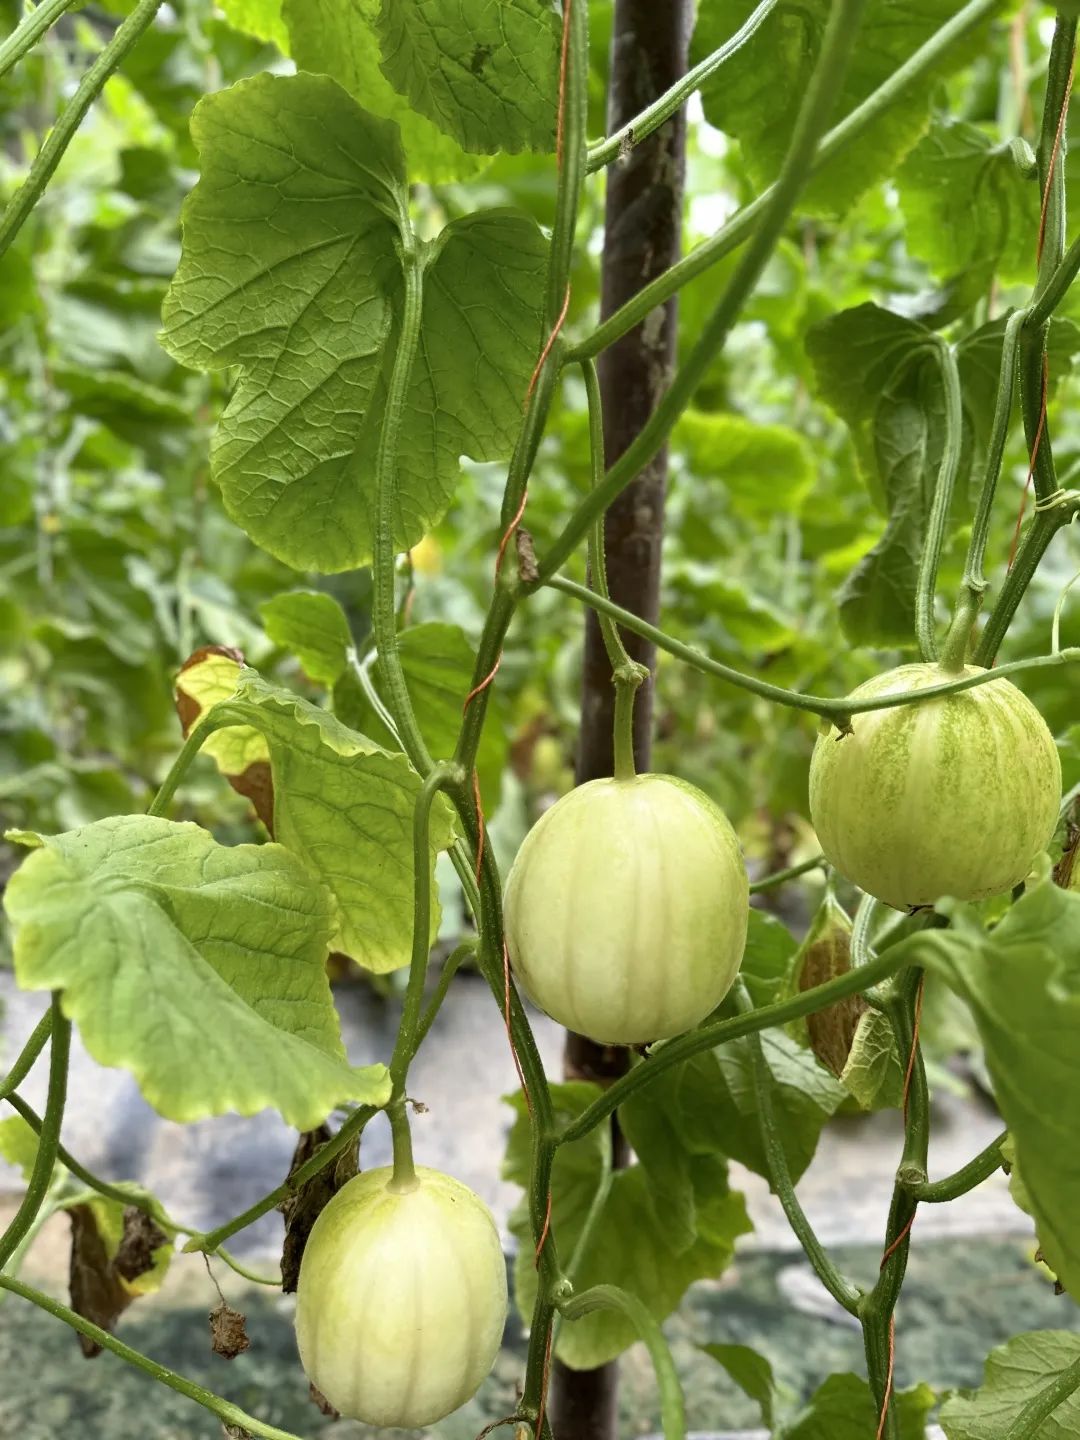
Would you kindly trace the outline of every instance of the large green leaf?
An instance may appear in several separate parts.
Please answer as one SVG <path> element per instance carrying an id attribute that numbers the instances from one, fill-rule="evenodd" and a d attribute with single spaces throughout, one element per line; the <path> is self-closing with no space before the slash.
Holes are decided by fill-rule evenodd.
<path id="1" fill-rule="evenodd" d="M 770 16 L 703 89 L 702 96 L 708 121 L 741 141 L 744 162 L 758 186 L 775 180 L 821 47 L 830 7 L 829 0 L 781 0 Z M 930 72 L 903 94 L 809 184 L 803 203 L 806 209 L 842 212 L 866 189 L 888 175 L 920 138 L 929 120 L 935 80 L 954 71 L 982 54 L 986 30 L 976 31 L 946 49 Z M 901 64 L 963 6 L 965 0 L 867 0 L 851 66 L 836 101 L 831 123 L 837 123 L 890 78 Z M 756 0 L 714 0 L 699 7 L 691 58 L 699 61 L 725 41 L 748 19 Z"/>
<path id="2" fill-rule="evenodd" d="M 388 752 L 316 706 L 262 681 L 254 671 L 242 671 L 232 707 L 268 745 L 273 797 L 272 824 L 273 836 L 320 878 L 335 899 L 331 948 L 343 952 L 371 971 L 384 972 L 407 965 L 410 961 L 414 890 L 413 815 L 422 782 L 404 754 Z M 433 877 L 436 852 L 449 846 L 453 833 L 450 808 L 440 799 L 432 809 L 429 855 Z M 439 905 L 432 895 L 431 942 L 438 933 Z"/>
<path id="3" fill-rule="evenodd" d="M 725 1163 L 716 1158 L 695 1157 L 690 1173 L 696 1201 L 693 1239 L 680 1247 L 674 1246 L 665 1207 L 653 1189 L 650 1175 L 640 1164 L 616 1173 L 587 1250 L 573 1279 L 579 1291 L 600 1282 L 616 1284 L 638 1296 L 660 1321 L 676 1307 L 688 1286 L 697 1279 L 717 1276 L 731 1260 L 736 1238 L 750 1229 L 742 1196 L 729 1190 Z M 552 1223 L 565 1264 L 571 1258 L 602 1174 L 602 1135 L 599 1130 L 559 1149 L 554 1165 Z M 624 1316 L 603 1311 L 562 1327 L 556 1348 L 557 1356 L 574 1369 L 592 1368 L 613 1358 L 639 1337 Z M 522 1205 L 511 1218 L 511 1230 L 520 1240 L 515 1270 L 515 1296 L 523 1316 L 530 1313 L 537 1283 L 528 1221 Z M 504 1170 L 507 1178 L 524 1187 L 528 1184 L 530 1156 L 530 1122 L 520 1095 L 510 1098 L 518 1116 L 509 1137 Z M 563 1120 L 577 1116 L 599 1092 L 594 1085 L 575 1083 L 551 1087 L 557 1115 Z"/>
<path id="4" fill-rule="evenodd" d="M 787 992 L 791 964 L 799 947 L 793 935 L 781 921 L 766 911 L 751 906 L 749 914 L 747 940 L 740 969 L 740 977 L 744 981 L 757 1008 L 784 998 Z"/>
<path id="5" fill-rule="evenodd" d="M 339 602 L 329 595 L 317 591 L 297 590 L 280 594 L 261 604 L 259 608 L 267 633 L 274 642 L 290 650 L 296 655 L 307 674 L 316 682 L 332 687 L 346 671 L 348 654 L 353 642 L 347 619 Z"/>
<path id="6" fill-rule="evenodd" d="M 966 1000 L 978 1025 L 996 1098 L 1013 1141 L 1046 1262 L 1073 1296 L 1080 1295 L 1080 1237 L 1074 1220 L 1080 1206 L 1080 1150 L 1075 1143 L 1074 1120 L 1080 1108 L 1080 894 L 1055 887 L 1047 877 L 1027 892 L 993 928 L 986 929 L 976 908 L 942 902 L 952 921 L 951 929 L 934 931 L 904 942 L 923 963 L 936 970 Z"/>
<path id="7" fill-rule="evenodd" d="M 461 143 L 465 150 L 489 154 L 497 151 L 548 150 L 554 149 L 559 57 L 560 25 L 550 0 L 381 0 L 376 27 L 381 45 L 383 73 L 416 109 Z"/>
<path id="8" fill-rule="evenodd" d="M 1051 1384 L 1058 1374 L 1080 1359 L 1080 1335 L 1074 1332 L 1046 1330 L 1017 1335 L 989 1353 L 983 1383 L 978 1390 L 958 1392 L 946 1399 L 939 1418 L 947 1440 L 1004 1440 L 1025 1405 Z M 1033 1432 L 1038 1440 L 1073 1440 L 1080 1431 L 1080 1392 L 1074 1392 Z"/>
<path id="9" fill-rule="evenodd" d="M 346 1060 L 325 971 L 331 923 L 330 896 L 299 860 L 280 845 L 223 847 L 197 825 L 144 816 L 118 816 L 59 836 L 23 838 L 35 847 L 7 886 L 4 906 L 13 925 L 16 980 L 26 990 L 61 990 L 64 1011 L 76 1022 L 88 1051 L 102 1064 L 130 1070 L 150 1103 L 165 1117 L 183 1122 L 232 1111 L 247 1115 L 272 1105 L 295 1127 L 309 1130 L 344 1100 L 381 1104 L 389 1094 L 385 1067 L 353 1068 Z"/>
<path id="10" fill-rule="evenodd" d="M 1034 237 L 1038 235 L 1040 199 L 1036 177 L 1023 178 L 1007 144 L 996 143 L 984 130 L 968 122 L 951 118 L 936 119 L 898 172 L 897 180 L 910 250 L 941 276 L 952 276 L 976 266 L 994 265 L 1003 281 L 1030 281 L 1035 265 Z"/>
<path id="11" fill-rule="evenodd" d="M 798 1416 L 776 1432 L 776 1440 L 871 1440 L 878 1428 L 878 1416 L 868 1384 L 865 1380 L 852 1374 L 833 1374 L 821 1385 Z M 935 1404 L 935 1394 L 924 1384 L 909 1390 L 897 1392 L 891 1401 L 899 1418 L 899 1440 L 924 1440 L 927 1416 Z"/>
<path id="12" fill-rule="evenodd" d="M 283 53 L 288 54 L 288 36 L 281 15 L 281 0 L 220 0 L 220 7 L 230 25 L 261 40 L 276 44 Z"/>
<path id="13" fill-rule="evenodd" d="M 771 1430 L 774 1422 L 774 1411 L 776 1407 L 777 1391 L 772 1366 L 766 1358 L 750 1347 L 737 1344 L 709 1344 L 701 1347 L 704 1352 L 719 1363 L 742 1390 L 760 1406 L 762 1422 Z"/>
<path id="14" fill-rule="evenodd" d="M 874 497 L 888 517 L 883 534 L 845 582 L 838 596 L 844 631 L 854 644 L 913 644 L 916 583 L 925 530 L 943 447 L 943 396 L 938 341 L 926 327 L 869 303 L 834 315 L 811 330 L 806 341 L 821 395 L 849 425 L 862 471 Z"/>
<path id="15" fill-rule="evenodd" d="M 400 127 L 410 180 L 435 183 L 473 176 L 487 161 L 466 153 L 452 136 L 444 133 L 424 114 L 419 113 L 389 82 L 381 69 L 376 27 L 381 0 L 285 0 L 281 8 L 291 44 L 291 51 L 298 69 L 327 75 L 336 80 L 370 113 L 395 121 Z"/>
<path id="16" fill-rule="evenodd" d="M 763 519 L 780 512 L 797 512 L 811 489 L 815 479 L 810 448 L 802 435 L 787 426 L 758 423 L 735 413 L 707 413 L 689 409 L 680 419 L 674 431 L 673 444 L 682 450 L 695 475 L 705 481 L 715 481 L 728 496 L 735 512 L 751 518 Z"/>
<path id="17" fill-rule="evenodd" d="M 622 1106 L 627 1130 L 636 1149 L 643 1129 L 667 1138 L 654 1163 L 651 1148 L 638 1151 L 646 1168 L 672 1169 L 672 1156 L 677 1146 L 685 1153 L 684 1167 L 696 1156 L 725 1156 L 768 1178 L 769 1170 L 763 1147 L 752 1063 L 751 1039 L 738 1039 L 672 1068 Z M 761 1042 L 771 1083 L 775 1120 L 795 1182 L 801 1177 L 815 1153 L 821 1130 L 845 1099 L 845 1090 L 808 1050 L 782 1030 L 764 1031 Z M 657 1182 L 670 1186 L 670 1178 Z"/>
<path id="18" fill-rule="evenodd" d="M 290 77 L 259 76 L 202 100 L 191 123 L 202 161 L 202 177 L 184 206 L 184 255 L 164 305 L 164 342 L 174 356 L 194 368 L 240 367 L 242 374 L 213 440 L 212 469 L 229 513 L 259 545 L 295 567 L 327 572 L 355 567 L 371 557 L 375 463 L 387 380 L 402 316 L 402 282 L 397 246 L 409 203 L 397 126 L 366 114 L 334 80 L 300 73 Z M 426 250 L 422 337 L 409 388 L 398 456 L 394 533 L 398 548 L 408 548 L 446 511 L 464 455 L 487 461 L 510 453 L 520 422 L 521 404 L 538 345 L 545 246 L 536 223 L 511 211 L 493 211 L 452 222 Z"/>

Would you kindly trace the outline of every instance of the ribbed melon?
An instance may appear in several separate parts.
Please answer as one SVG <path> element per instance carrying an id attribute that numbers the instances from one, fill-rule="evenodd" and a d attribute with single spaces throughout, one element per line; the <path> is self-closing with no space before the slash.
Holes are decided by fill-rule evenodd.
<path id="1" fill-rule="evenodd" d="M 362 1173 L 347 1183 L 322 1211 L 306 1244 L 297 1289 L 296 1332 L 302 1362 L 308 1378 L 343 1415 L 374 1426 L 418 1428 L 436 1422 L 470 1399 L 490 1370 L 501 1343 L 507 1310 L 506 1266 L 494 1221 L 481 1200 L 463 1184 L 441 1173 L 418 1166 L 415 1189 L 394 1191 L 390 1167 Z"/>
<path id="2" fill-rule="evenodd" d="M 926 906 L 945 896 L 971 901 L 1003 893 L 1025 879 L 1036 856 L 1047 847 L 1056 826 L 1061 795 L 1061 768 L 1054 740 L 1038 710 L 1021 691 L 1005 678 L 921 704 L 854 714 L 851 734 L 823 733 L 817 741 L 810 768 L 810 812 L 821 847 L 829 863 L 861 889 L 900 910 Z M 858 687 L 851 699 L 910 692 L 944 683 L 949 677 L 937 664 L 902 665 Z"/>
<path id="3" fill-rule="evenodd" d="M 748 882 L 736 836 L 721 809 L 699 790 L 672 777 L 645 775 L 629 780 L 599 779 L 577 787 L 553 806 L 526 837 L 508 879 L 505 901 L 506 938 L 515 974 L 529 997 L 562 1025 L 602 1043 L 640 1043 L 678 1034 L 698 1023 L 723 999 L 733 982 L 744 952 L 748 915 Z"/>

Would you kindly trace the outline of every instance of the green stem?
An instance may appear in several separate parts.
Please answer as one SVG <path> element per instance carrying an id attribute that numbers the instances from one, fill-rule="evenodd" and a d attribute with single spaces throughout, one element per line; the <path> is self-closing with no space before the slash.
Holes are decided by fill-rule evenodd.
<path id="1" fill-rule="evenodd" d="M 1014 563 L 1006 578 L 999 597 L 990 615 L 974 652 L 973 664 L 983 666 L 992 665 L 1017 609 L 1049 545 L 1060 528 L 1067 523 L 1077 511 L 1075 504 L 1057 509 L 1038 510 L 1021 543 Z M 1008 668 L 1004 666 L 992 672 L 997 675 Z"/>
<path id="2" fill-rule="evenodd" d="M 962 588 L 941 652 L 940 667 L 943 673 L 949 675 L 961 675 L 966 665 L 974 625 L 982 600 L 979 594 Z"/>
<path id="3" fill-rule="evenodd" d="M 31 165 L 27 178 L 11 198 L 0 221 L 0 259 L 4 255 L 39 199 L 83 119 L 109 79 L 152 22 L 163 0 L 141 0 L 87 71 L 49 133 Z"/>
<path id="4" fill-rule="evenodd" d="M 778 0 L 762 0 L 733 37 L 692 68 L 649 106 L 611 135 L 589 148 L 587 155 L 587 171 L 592 173 L 625 156 L 632 147 L 644 140 L 669 118 L 753 36 L 776 6 Z"/>
<path id="5" fill-rule="evenodd" d="M 1051 47 L 1038 153 L 1039 192 L 1046 196 L 1045 218 L 1037 281 L 1029 314 L 1024 321 L 1019 346 L 1020 401 L 1036 497 L 1044 501 L 1057 491 L 1057 479 L 1048 424 L 1043 405 L 1047 337 L 1052 306 L 1068 286 L 1063 284 L 1065 208 L 1065 133 L 1057 144 L 1060 120 L 1068 100 L 1076 43 L 1077 21 L 1058 15 Z M 1074 513 L 1067 507 L 1036 511 L 976 650 L 975 664 L 992 663 L 1019 604 L 1055 532 Z"/>
<path id="6" fill-rule="evenodd" d="M 423 265 L 407 213 L 400 214 L 398 222 L 404 290 L 401 324 L 390 376 L 375 467 L 376 492 L 372 616 L 379 666 L 392 714 L 405 752 L 422 776 L 432 769 L 432 761 L 413 711 L 398 648 L 397 611 L 395 601 L 395 522 L 398 443 L 405 409 L 409 383 L 420 340 L 423 300 Z"/>
<path id="7" fill-rule="evenodd" d="M 1002 1436 L 1002 1440 L 1035 1440 L 1042 1431 L 1042 1424 L 1068 1399 L 1080 1389 L 1080 1358 L 1078 1358 L 1048 1385 L 1029 1400 Z"/>
<path id="8" fill-rule="evenodd" d="M 89 1188 L 124 1206 L 132 1205 L 151 1215 L 163 1228 L 175 1234 L 191 1232 L 169 1220 L 155 1198 L 147 1194 L 127 1190 L 123 1186 L 110 1184 L 86 1169 L 62 1144 L 57 1143 L 56 1159 Z M 5 1097 L 6 1101 L 38 1135 L 42 1134 L 44 1122 L 41 1116 L 18 1095 L 12 1094 Z"/>
<path id="9" fill-rule="evenodd" d="M 1048 417 L 1044 409 L 1044 388 L 1047 338 L 1049 327 L 1048 322 L 1036 330 L 1025 325 L 1020 336 L 1019 373 L 1020 404 L 1028 452 L 1031 457 L 1031 477 L 1036 500 L 1042 500 L 1057 490 L 1056 469 L 1049 432 Z"/>
<path id="10" fill-rule="evenodd" d="M 1017 309 L 1008 319 L 1004 332 L 996 400 L 982 483 L 966 559 L 961 588 L 979 604 L 986 588 L 985 557 L 994 501 L 1007 443 L 1016 385 L 1019 338 L 1029 312 Z"/>
<path id="11" fill-rule="evenodd" d="M 131 1206 L 149 1215 L 167 1233 L 172 1236 L 197 1234 L 193 1229 L 178 1222 L 168 1215 L 157 1198 L 148 1192 L 103 1180 L 85 1167 L 61 1144 L 57 1144 L 57 1158 L 73 1176 L 89 1188 L 124 1207 Z M 258 1283 L 271 1286 L 280 1286 L 280 1276 L 275 1278 L 261 1275 L 245 1267 L 221 1244 L 209 1252 L 243 1277 Z M 37 1134 L 41 1134 L 44 1120 L 18 1095 L 11 1095 L 4 1098 Z"/>
<path id="12" fill-rule="evenodd" d="M 4 76 L 37 42 L 59 17 L 74 4 L 77 0 L 43 0 L 38 6 L 23 18 L 15 29 L 0 45 L 0 79 Z"/>
<path id="13" fill-rule="evenodd" d="M 891 950 L 865 965 L 787 999 L 759 1008 L 750 1013 L 708 1023 L 677 1038 L 659 1043 L 649 1052 L 648 1057 L 611 1085 L 574 1120 L 566 1125 L 557 1137 L 560 1145 L 580 1138 L 609 1116 L 636 1091 L 650 1083 L 655 1076 L 697 1054 L 741 1037 L 815 1013 L 851 995 L 862 992 L 880 980 L 890 977 L 914 962 L 904 954 Z"/>
<path id="14" fill-rule="evenodd" d="M 772 1091 L 773 1081 L 766 1061 L 760 1032 L 755 1032 L 749 1038 L 754 1093 L 757 1105 L 760 1133 L 772 1190 L 779 1200 L 791 1227 L 811 1265 L 826 1290 L 849 1313 L 856 1316 L 861 1292 L 840 1273 L 817 1237 L 796 1195 L 782 1138 L 776 1123 Z M 753 1003 L 743 981 L 738 980 L 735 994 L 735 1004 L 739 1014 L 750 1015 L 753 1011 Z"/>
<path id="15" fill-rule="evenodd" d="M 613 760 L 613 772 L 615 780 L 628 781 L 635 779 L 636 771 L 634 755 L 633 730 L 634 710 L 637 690 L 641 682 L 640 677 L 636 675 L 629 677 L 618 673 L 615 678 L 616 692 L 613 721 L 614 737 Z"/>
<path id="16" fill-rule="evenodd" d="M 431 915 L 430 817 L 433 804 L 441 791 L 461 782 L 461 773 L 456 766 L 441 761 L 432 768 L 423 782 L 414 806 L 413 840 L 414 893 L 411 961 L 402 1014 L 389 1067 L 392 1084 L 391 1099 L 387 1108 L 392 1130 L 394 1166 L 391 1188 L 400 1194 L 413 1190 L 417 1186 L 406 1103 L 407 1073 L 421 1040 L 421 1011 L 430 951 Z"/>
<path id="17" fill-rule="evenodd" d="M 967 1164 L 952 1174 L 938 1181 L 912 1185 L 908 1187 L 913 1199 L 920 1203 L 939 1203 L 950 1202 L 974 1189 L 1002 1167 L 1001 1146 L 1008 1136 L 1008 1130 L 997 1137 Z"/>
<path id="18" fill-rule="evenodd" d="M 908 1262 L 911 1229 L 918 1203 L 912 1192 L 926 1179 L 930 1121 L 928 1088 L 916 1028 L 916 1007 L 922 979 L 922 970 L 913 966 L 899 979 L 897 992 L 886 1008 L 892 1022 L 902 1065 L 913 1059 L 904 1119 L 905 1133 L 903 1152 L 895 1183 L 886 1234 L 885 1256 L 875 1288 L 860 1301 L 859 1316 L 863 1326 L 870 1384 L 879 1414 L 890 1398 L 889 1385 L 893 1367 L 889 1337 Z M 889 1402 L 883 1440 L 898 1440 L 900 1432 L 897 1406 Z"/>
<path id="19" fill-rule="evenodd" d="M 598 518 L 659 451 L 721 348 L 775 248 L 797 200 L 808 181 L 815 149 L 836 101 L 853 52 L 865 0 L 837 0 L 831 9 L 821 48 L 779 176 L 770 191 L 759 224 L 726 289 L 690 353 L 640 432 L 608 471 L 604 480 L 580 505 L 539 566 L 541 580 L 555 574 Z M 592 349 L 575 354 L 575 358 L 597 353 Z"/>
<path id="20" fill-rule="evenodd" d="M 483 626 L 473 677 L 474 694 L 465 711 L 454 758 L 469 775 L 473 770 L 490 698 L 490 685 L 483 686 L 499 661 L 520 590 L 519 570 L 508 558 L 500 569 L 491 603 Z M 522 430 L 510 462 L 501 516 L 505 534 L 521 504 L 554 396 L 559 372 L 559 346 L 555 345 L 539 376 L 527 404 Z"/>
<path id="21" fill-rule="evenodd" d="M 570 361 L 596 355 L 637 326 L 653 309 L 665 303 L 685 285 L 736 249 L 751 233 L 775 192 L 775 185 L 766 190 L 709 239 L 634 296 L 566 356 Z M 926 81 L 927 74 L 935 68 L 944 54 L 997 13 L 1000 0 L 971 0 L 870 96 L 831 130 L 820 142 L 813 160 L 814 173 L 838 155 L 908 91 Z"/>
<path id="22" fill-rule="evenodd" d="M 441 762 L 432 768 L 422 784 L 414 806 L 413 835 L 414 894 L 411 961 L 402 1014 L 389 1067 L 393 1099 L 404 1100 L 408 1070 L 419 1044 L 422 1003 L 430 950 L 431 909 L 430 820 L 432 807 L 441 791 L 461 782 L 461 772 L 452 764 Z"/>
<path id="23" fill-rule="evenodd" d="M 633 1325 L 648 1350 L 657 1378 L 661 1410 L 662 1429 L 665 1440 L 685 1440 L 686 1426 L 682 1391 L 672 1357 L 659 1324 L 640 1299 L 616 1286 L 603 1284 L 595 1286 L 562 1302 L 559 1308 L 565 1319 L 571 1322 L 597 1310 L 612 1310 L 625 1316 Z"/>
<path id="24" fill-rule="evenodd" d="M 565 304 L 569 289 L 580 200 L 587 171 L 587 119 L 589 67 L 588 0 L 570 6 L 567 20 L 570 30 L 567 40 L 567 70 L 563 98 L 563 140 L 558 177 L 548 265 L 545 336 L 552 335 Z"/>
<path id="25" fill-rule="evenodd" d="M 51 1006 L 43 1015 L 28 1039 L 8 1074 L 0 1084 L 0 1100 L 6 1099 L 15 1092 L 33 1066 L 48 1040 L 52 1030 L 53 1020 L 53 1011 Z"/>
<path id="26" fill-rule="evenodd" d="M 281 1184 L 243 1212 L 212 1231 L 194 1235 L 184 1247 L 184 1252 L 216 1252 L 224 1241 L 252 1224 L 262 1216 L 277 1208 L 284 1199 L 293 1194 L 332 1160 L 342 1153 L 378 1111 L 375 1107 L 363 1106 L 356 1109 L 342 1125 L 335 1136 L 294 1172 L 285 1183 Z"/>
<path id="27" fill-rule="evenodd" d="M 0 1287 L 37 1306 L 93 1341 L 102 1348 L 110 1351 L 176 1392 L 194 1401 L 240 1432 L 265 1440 L 301 1440 L 296 1435 L 260 1421 L 233 1404 L 217 1396 L 138 1351 L 53 1298 L 20 1281 L 0 1274 Z"/>
<path id="28" fill-rule="evenodd" d="M 594 491 L 603 481 L 605 469 L 602 404 L 597 368 L 594 359 L 585 359 L 580 363 L 586 390 L 590 448 L 591 486 Z M 607 579 L 604 517 L 601 513 L 590 528 L 588 538 L 588 567 L 592 588 L 603 598 L 611 600 Z M 616 625 L 610 616 L 602 612 L 596 612 L 601 634 L 613 675 L 623 666 L 628 667 L 631 662 Z"/>
<path id="29" fill-rule="evenodd" d="M 610 616 L 596 612 L 616 691 L 614 714 L 614 777 L 620 780 L 632 780 L 636 774 L 633 737 L 633 719 L 637 689 L 650 677 L 648 668 L 636 662 L 629 656 L 618 629 Z M 592 483 L 594 489 L 604 481 L 604 451 L 602 405 L 597 369 L 594 360 L 586 359 L 581 362 L 586 391 L 589 424 Z M 590 528 L 588 542 L 589 573 L 593 588 L 601 597 L 611 600 L 607 579 L 604 517 L 601 513 Z"/>
<path id="30" fill-rule="evenodd" d="M 1060 121 L 1069 101 L 1077 36 L 1078 20 L 1059 13 L 1056 18 L 1049 58 L 1037 157 L 1040 194 L 1046 196 L 1045 215 L 1035 301 L 1040 298 L 1045 284 L 1051 280 L 1064 257 L 1066 211 L 1065 178 L 1066 132 Z"/>
<path id="31" fill-rule="evenodd" d="M 653 641 L 657 646 L 699 670 L 779 705 L 804 711 L 839 724 L 856 714 L 914 704 L 956 693 L 1017 673 L 1080 661 L 1080 647 L 1066 647 L 1055 654 L 1012 661 L 997 668 L 959 677 L 915 692 L 891 693 L 862 699 L 821 697 L 788 690 L 743 673 L 710 658 L 694 647 L 674 639 L 655 626 L 583 586 L 561 576 L 556 576 L 546 582 L 550 587 L 571 595 L 599 611 L 606 611 L 624 628 Z M 977 656 L 974 663 L 981 666 L 988 663 Z M 1063 522 L 1054 520 L 1055 529 Z"/>
<path id="32" fill-rule="evenodd" d="M 574 1282 L 586 1257 L 610 1194 L 614 1175 L 613 1162 L 613 1140 L 611 1127 L 604 1127 L 599 1131 L 601 1158 L 601 1171 L 587 1213 L 565 1271 L 568 1281 Z"/>
<path id="33" fill-rule="evenodd" d="M 52 998 L 50 1068 L 46 1108 L 30 1179 L 18 1211 L 0 1240 L 0 1271 L 5 1266 L 31 1227 L 45 1198 L 53 1177 L 66 1098 L 70 1044 L 71 1024 L 64 1016 L 61 1008 L 60 991 L 55 991 Z"/>
<path id="34" fill-rule="evenodd" d="M 207 738 L 217 729 L 224 728 L 228 721 L 225 715 L 225 706 L 228 702 L 212 707 L 189 733 L 147 811 L 148 816 L 163 817 L 175 792 Z"/>
<path id="35" fill-rule="evenodd" d="M 955 351 L 945 342 L 940 342 L 939 353 L 944 393 L 944 445 L 919 565 L 915 602 L 917 640 L 923 660 L 928 661 L 937 658 L 938 651 L 935 630 L 935 603 L 937 578 L 961 454 L 963 417 L 961 386 Z"/>
<path id="36" fill-rule="evenodd" d="M 213 1257 L 220 1260 L 234 1272 L 250 1282 L 271 1288 L 280 1289 L 282 1282 L 280 1273 L 276 1276 L 268 1276 L 248 1268 L 222 1246 L 213 1252 Z"/>
<path id="37" fill-rule="evenodd" d="M 806 861 L 774 873 L 751 883 L 749 888 L 751 894 L 758 894 L 772 889 L 790 880 L 826 865 L 825 857 L 819 854 Z"/>
<path id="38" fill-rule="evenodd" d="M 395 1193 L 404 1194 L 415 1190 L 419 1184 L 415 1171 L 411 1138 L 411 1131 L 404 1097 L 390 1102 L 387 1111 L 391 1126 L 393 1147 L 393 1173 L 387 1189 Z"/>
<path id="39" fill-rule="evenodd" d="M 1039 284 L 1037 300 L 1033 301 L 1028 312 L 1028 323 L 1034 328 L 1040 327 L 1048 321 L 1069 290 L 1080 268 L 1080 236 L 1071 245 L 1058 266 Z"/>
<path id="40" fill-rule="evenodd" d="M 451 983 L 462 963 L 468 958 L 476 956 L 477 942 L 474 937 L 469 937 L 456 947 L 444 963 L 437 984 L 427 1007 L 416 1026 L 415 1047 L 419 1048 L 435 1020 L 447 995 Z"/>

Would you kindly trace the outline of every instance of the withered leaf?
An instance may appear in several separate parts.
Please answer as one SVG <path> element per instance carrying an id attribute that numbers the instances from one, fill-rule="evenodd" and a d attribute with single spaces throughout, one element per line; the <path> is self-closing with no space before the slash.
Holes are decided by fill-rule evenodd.
<path id="1" fill-rule="evenodd" d="M 799 992 L 816 987 L 849 972 L 851 967 L 850 946 L 851 924 L 844 910 L 829 895 L 817 914 L 805 941 L 792 963 Z M 853 995 L 809 1016 L 806 1022 L 811 1047 L 817 1059 L 838 1078 L 843 1074 L 861 1017 L 868 1006 L 860 995 Z"/>
<path id="2" fill-rule="evenodd" d="M 109 1256 L 92 1207 L 84 1204 L 70 1207 L 68 1211 L 72 1229 L 72 1243 L 69 1284 L 72 1307 L 77 1313 L 111 1333 L 117 1319 L 135 1297 L 124 1285 Z M 87 1336 L 79 1335 L 79 1342 L 84 1355 L 91 1358 L 101 1353 L 101 1346 Z"/>
<path id="3" fill-rule="evenodd" d="M 250 1340 L 246 1332 L 246 1318 L 244 1314 L 235 1310 L 222 1299 L 209 1316 L 213 1352 L 229 1361 L 250 1348 Z"/>
<path id="4" fill-rule="evenodd" d="M 162 1246 L 169 1243 L 169 1237 L 148 1213 L 134 1206 L 129 1206 L 124 1209 L 123 1222 L 123 1234 L 112 1263 L 115 1270 L 122 1279 L 131 1282 L 153 1269 L 155 1252 Z"/>
<path id="5" fill-rule="evenodd" d="M 208 645 L 195 650 L 185 661 L 177 676 L 174 695 L 176 709 L 185 739 L 213 702 L 226 698 L 245 659 L 238 649 L 217 645 Z M 251 743 L 234 746 L 221 737 L 243 733 L 243 726 L 211 738 L 204 747 L 207 753 L 213 755 L 231 787 L 251 802 L 259 818 L 273 836 L 273 781 L 265 744 L 251 732 Z"/>
<path id="6" fill-rule="evenodd" d="M 346 1149 L 334 1162 L 323 1167 L 309 1180 L 284 1198 L 277 1207 L 285 1219 L 285 1234 L 281 1264 L 283 1293 L 292 1293 L 296 1290 L 304 1248 L 318 1215 L 333 1196 L 358 1171 L 358 1147 L 354 1146 Z M 332 1131 L 325 1125 L 300 1135 L 289 1169 L 290 1178 L 332 1138 Z"/>

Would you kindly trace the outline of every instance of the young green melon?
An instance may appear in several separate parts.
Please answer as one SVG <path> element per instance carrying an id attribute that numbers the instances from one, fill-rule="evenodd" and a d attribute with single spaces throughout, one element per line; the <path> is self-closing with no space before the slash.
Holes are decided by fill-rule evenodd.
<path id="1" fill-rule="evenodd" d="M 817 741 L 810 768 L 810 813 L 824 855 L 837 870 L 860 888 L 899 910 L 927 906 L 945 896 L 972 901 L 1005 892 L 1026 878 L 1037 855 L 1048 846 L 1056 825 L 1061 794 L 1061 768 L 1053 737 L 1033 703 L 1006 678 L 921 704 L 856 713 L 850 734 L 823 733 Z M 937 664 L 910 664 L 877 677 L 854 690 L 852 699 L 915 691 L 944 682 L 948 678 Z"/>
<path id="2" fill-rule="evenodd" d="M 469 1400 L 489 1372 L 501 1343 L 507 1311 L 506 1267 L 495 1223 L 481 1200 L 463 1184 L 439 1172 L 417 1167 L 415 1188 L 395 1191 L 390 1167 L 364 1172 L 348 1182 L 322 1211 L 306 1244 L 297 1288 L 296 1333 L 302 1364 L 309 1379 L 341 1414 L 373 1426 L 419 1428 L 436 1422 Z"/>
<path id="3" fill-rule="evenodd" d="M 556 1021 L 601 1043 L 637 1044 L 678 1034 L 700 1022 L 726 996 L 741 963 L 748 921 L 748 882 L 736 836 L 722 811 L 698 789 L 668 776 L 645 775 L 629 780 L 599 779 L 577 787 L 553 806 L 526 837 L 508 879 L 505 900 L 506 939 L 514 971 L 525 992 Z"/>

